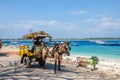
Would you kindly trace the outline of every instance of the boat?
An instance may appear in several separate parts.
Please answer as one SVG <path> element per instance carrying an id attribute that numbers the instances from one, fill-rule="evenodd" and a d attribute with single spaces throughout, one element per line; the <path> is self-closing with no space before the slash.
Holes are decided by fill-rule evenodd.
<path id="1" fill-rule="evenodd" d="M 71 46 L 80 46 L 78 43 L 74 42 L 73 43 L 72 41 Z"/>
<path id="2" fill-rule="evenodd" d="M 106 41 L 97 40 L 94 42 L 101 45 L 110 46 L 120 46 L 120 41 Z"/>

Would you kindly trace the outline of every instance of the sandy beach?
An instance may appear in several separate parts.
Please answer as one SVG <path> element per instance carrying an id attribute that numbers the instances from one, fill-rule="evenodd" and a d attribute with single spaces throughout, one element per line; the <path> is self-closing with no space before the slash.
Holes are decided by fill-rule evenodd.
<path id="1" fill-rule="evenodd" d="M 20 63 L 20 58 L 18 54 L 19 53 L 19 49 L 12 46 L 7 47 L 3 46 L 0 51 L 0 80 L 33 80 L 120 80 L 120 63 L 119 61 L 103 59 L 100 59 L 99 62 L 96 67 L 99 69 L 92 71 L 91 70 L 92 66 L 87 67 L 89 68 L 80 67 L 76 68 L 77 63 L 76 62 L 76 57 L 80 56 L 81 55 L 73 56 L 73 55 L 68 57 L 64 57 L 62 61 L 61 70 L 61 72 L 56 71 L 58 72 L 55 75 L 54 72 L 54 64 L 53 60 L 47 59 L 46 64 L 46 69 L 44 70 L 40 68 L 37 62 L 33 62 L 31 68 L 26 68 L 21 64 Z"/>

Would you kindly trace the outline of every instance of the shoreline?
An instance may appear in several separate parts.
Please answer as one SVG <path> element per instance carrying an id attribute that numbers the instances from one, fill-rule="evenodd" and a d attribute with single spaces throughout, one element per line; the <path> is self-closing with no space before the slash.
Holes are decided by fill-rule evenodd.
<path id="1" fill-rule="evenodd" d="M 92 55 L 91 56 L 85 55 L 81 55 L 82 53 L 79 54 L 77 53 L 72 52 L 71 55 L 75 56 L 79 56 L 91 58 L 92 56 L 96 56 L 101 60 L 105 60 L 118 62 L 120 61 L 120 60 L 119 56 L 118 58 L 114 57 L 108 57 L 104 56 L 106 57 L 102 56 Z M 86 52 L 86 54 L 87 54 L 87 53 Z M 97 53 L 96 52 L 96 54 L 97 54 Z"/>
<path id="2" fill-rule="evenodd" d="M 109 61 L 116 62 L 120 62 L 120 59 L 116 58 L 112 58 L 100 57 L 96 56 L 100 59 L 98 60 L 105 61 Z M 82 56 L 81 57 L 91 58 L 93 56 L 91 55 L 92 56 L 80 55 L 77 54 L 71 53 L 71 56 L 78 57 Z"/>

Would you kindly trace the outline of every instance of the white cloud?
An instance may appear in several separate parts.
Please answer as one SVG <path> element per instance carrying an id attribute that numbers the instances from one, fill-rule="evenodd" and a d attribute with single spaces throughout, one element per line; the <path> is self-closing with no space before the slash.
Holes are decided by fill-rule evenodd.
<path id="1" fill-rule="evenodd" d="M 120 29 L 120 19 L 115 19 L 111 17 L 103 17 L 99 18 L 93 18 L 87 19 L 83 22 L 89 24 L 94 24 L 92 25 L 98 26 L 97 29 L 99 27 L 103 29 L 109 28 L 114 29 Z"/>
<path id="2" fill-rule="evenodd" d="M 111 21 L 112 17 L 103 17 L 99 19 L 101 20 L 99 21 L 103 22 L 107 21 Z"/>
<path id="3" fill-rule="evenodd" d="M 31 20 L 27 21 L 22 21 L 17 23 L 11 24 L 5 24 L 7 25 L 0 24 L 0 31 L 5 32 L 6 32 L 4 36 L 9 35 L 11 33 L 15 33 L 15 35 L 21 34 L 21 36 L 27 33 L 29 33 L 29 32 L 32 28 L 34 33 L 34 31 L 42 31 L 40 30 L 55 32 L 55 31 L 59 31 L 63 32 L 68 31 L 68 32 L 73 30 L 76 29 L 75 25 L 71 23 L 61 22 L 60 22 L 53 20 L 49 21 L 41 20 Z M 17 33 L 19 34 L 16 34 Z"/>
<path id="4" fill-rule="evenodd" d="M 31 20 L 27 21 L 23 21 L 13 24 L 5 24 L 7 25 L 0 24 L 0 28 L 2 29 L 6 28 L 7 31 L 7 28 L 17 30 L 31 30 L 29 29 L 38 30 L 71 30 L 75 29 L 75 25 L 71 23 L 60 22 L 58 21 L 50 20 L 52 21 L 38 20 Z"/>
<path id="5" fill-rule="evenodd" d="M 99 18 L 89 18 L 84 21 L 85 22 L 89 23 L 90 22 L 95 22 L 93 23 L 102 22 L 111 21 L 112 19 L 112 17 L 103 17 Z"/>
<path id="6" fill-rule="evenodd" d="M 119 29 L 120 31 L 120 20 L 119 22 L 115 20 L 116 21 L 112 21 L 108 22 L 110 21 L 101 23 L 101 26 L 106 27 L 113 29 Z"/>
<path id="7" fill-rule="evenodd" d="M 77 11 L 73 11 L 69 13 L 73 15 L 85 14 L 88 12 L 84 10 L 79 10 Z"/>
<path id="8" fill-rule="evenodd" d="M 71 30 L 75 28 L 74 24 L 70 23 L 63 23 L 56 21 L 50 20 L 52 21 L 47 21 L 35 20 L 31 20 L 23 23 L 20 23 L 21 26 L 21 24 L 27 28 L 40 28 L 41 30 L 41 28 L 45 29 L 54 30 Z M 26 27 L 27 26 L 29 27 Z"/>
<path id="9" fill-rule="evenodd" d="M 97 37 L 101 37 L 105 36 L 110 37 L 108 36 L 112 37 L 117 36 L 117 38 L 119 33 L 120 35 L 120 19 L 116 19 L 112 17 L 101 17 L 97 18 L 89 18 L 83 21 L 83 24 L 85 24 L 85 27 L 87 25 L 87 31 L 85 31 L 86 28 L 84 28 L 83 33 L 84 34 L 88 34 L 88 36 L 92 36 L 91 35 L 95 36 L 96 34 Z"/>
<path id="10" fill-rule="evenodd" d="M 57 25 L 59 23 L 56 21 L 50 21 L 47 23 L 49 27 L 49 25 Z"/>
<path id="11" fill-rule="evenodd" d="M 22 21 L 17 23 L 11 24 L 0 24 L 0 29 L 1 33 L 6 34 L 5 36 L 6 38 L 6 35 L 10 35 L 8 34 L 13 31 L 13 33 L 19 33 L 14 35 L 16 35 L 20 37 L 21 36 L 27 33 L 29 33 L 30 29 L 33 29 L 33 33 L 35 31 L 38 31 L 43 30 L 49 32 L 47 33 L 52 32 L 52 35 L 57 37 L 65 35 L 63 36 L 72 36 L 74 37 L 76 35 L 84 36 L 88 36 L 88 37 L 92 35 L 92 36 L 96 35 L 96 36 L 100 35 L 100 34 L 104 36 L 105 32 L 107 33 L 108 32 L 113 30 L 118 32 L 116 33 L 119 33 L 120 29 L 120 19 L 115 19 L 111 17 L 101 17 L 97 18 L 89 18 L 84 21 L 80 23 L 76 23 L 62 22 L 54 20 L 46 21 L 48 20 L 36 20 Z M 6 33 L 3 33 L 4 32 Z"/>
<path id="12" fill-rule="evenodd" d="M 92 19 L 87 19 L 82 22 L 86 23 L 94 23 L 98 22 L 98 19 L 90 18 Z"/>

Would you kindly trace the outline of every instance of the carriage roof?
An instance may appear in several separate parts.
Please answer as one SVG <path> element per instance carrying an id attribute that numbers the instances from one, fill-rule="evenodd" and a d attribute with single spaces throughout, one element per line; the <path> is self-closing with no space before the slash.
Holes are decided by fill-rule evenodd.
<path id="1" fill-rule="evenodd" d="M 40 32 L 34 32 L 23 36 L 22 39 L 42 39 L 47 37 L 51 38 L 50 34 L 47 33 L 43 31 L 38 31 Z"/>

